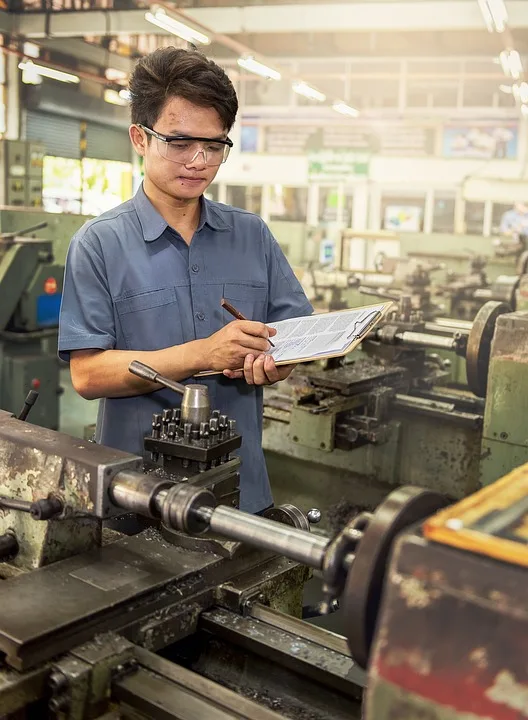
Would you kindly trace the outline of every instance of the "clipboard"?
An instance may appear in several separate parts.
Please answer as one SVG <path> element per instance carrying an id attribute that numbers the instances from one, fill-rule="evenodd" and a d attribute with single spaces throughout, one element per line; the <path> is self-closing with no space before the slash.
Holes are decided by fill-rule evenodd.
<path id="1" fill-rule="evenodd" d="M 277 366 L 310 362 L 346 356 L 356 348 L 367 336 L 375 326 L 379 324 L 395 306 L 394 302 L 390 301 L 371 305 L 289 319 L 266 324 L 270 327 L 277 329 L 277 333 L 273 338 L 276 347 L 268 349 L 267 354 L 274 357 Z M 317 324 L 323 329 L 327 325 L 328 334 L 338 335 L 337 326 L 341 325 L 344 318 L 347 314 L 351 316 L 348 328 L 341 332 L 342 338 L 339 349 L 335 349 L 338 342 L 334 337 L 334 343 L 328 346 L 328 351 L 309 352 L 303 353 L 301 348 L 296 354 L 293 348 L 288 347 L 288 351 L 285 350 L 286 344 L 298 340 L 296 344 L 307 350 L 318 343 L 315 339 L 311 342 L 309 338 L 317 338 L 314 334 Z M 222 373 L 222 371 L 204 371 L 199 373 L 194 377 L 203 377 Z M 303 331 L 295 335 L 295 325 L 302 327 Z M 285 341 L 281 339 L 281 329 L 287 333 Z"/>

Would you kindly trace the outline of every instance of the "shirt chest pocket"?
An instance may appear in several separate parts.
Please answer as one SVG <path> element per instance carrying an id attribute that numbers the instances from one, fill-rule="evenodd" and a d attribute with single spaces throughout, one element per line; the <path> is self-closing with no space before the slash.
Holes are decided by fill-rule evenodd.
<path id="1" fill-rule="evenodd" d="M 246 284 L 226 283 L 223 289 L 223 297 L 243 315 L 249 320 L 265 322 L 267 315 L 267 309 L 268 291 L 267 287 Z M 231 322 L 233 318 L 225 312 L 224 324 Z"/>
<path id="2" fill-rule="evenodd" d="M 136 295 L 116 300 L 115 305 L 127 349 L 151 351 L 165 348 L 183 343 L 183 336 L 179 305 L 174 288 L 163 288 L 141 292 Z"/>

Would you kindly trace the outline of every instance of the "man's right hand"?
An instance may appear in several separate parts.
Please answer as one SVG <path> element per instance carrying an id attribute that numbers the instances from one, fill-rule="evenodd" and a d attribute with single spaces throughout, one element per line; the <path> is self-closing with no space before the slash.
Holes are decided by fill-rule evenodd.
<path id="1" fill-rule="evenodd" d="M 245 358 L 249 354 L 258 355 L 267 351 L 271 347 L 268 338 L 276 335 L 276 330 L 265 325 L 264 323 L 244 320 L 236 320 L 231 322 L 205 340 L 207 369 L 218 371 L 222 371 L 226 369 L 236 370 L 243 367 Z"/>

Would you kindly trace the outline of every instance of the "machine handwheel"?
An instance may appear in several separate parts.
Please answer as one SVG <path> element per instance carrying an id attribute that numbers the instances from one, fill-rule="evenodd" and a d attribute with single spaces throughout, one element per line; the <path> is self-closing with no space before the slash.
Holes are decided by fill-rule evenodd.
<path id="1" fill-rule="evenodd" d="M 371 519 L 358 546 L 353 563 L 349 571 L 341 604 L 343 611 L 346 635 L 351 653 L 355 661 L 363 668 L 367 666 L 379 611 L 386 571 L 395 536 L 402 530 L 427 517 L 449 504 L 445 496 L 438 493 L 417 487 L 405 486 L 394 491 L 378 506 Z"/>
<path id="2" fill-rule="evenodd" d="M 466 354 L 466 369 L 468 385 L 470 389 L 476 396 L 484 398 L 486 396 L 491 346 L 497 319 L 500 315 L 511 312 L 511 307 L 505 302 L 489 301 L 482 306 L 475 318 L 468 338 Z"/>

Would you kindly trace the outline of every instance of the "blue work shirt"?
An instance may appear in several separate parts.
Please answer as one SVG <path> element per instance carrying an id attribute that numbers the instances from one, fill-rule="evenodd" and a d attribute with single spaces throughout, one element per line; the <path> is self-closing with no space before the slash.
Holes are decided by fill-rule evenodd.
<path id="1" fill-rule="evenodd" d="M 515 232 L 522 234 L 528 234 L 528 213 L 521 212 L 515 208 L 513 208 L 502 215 L 500 226 L 500 233 Z"/>
<path id="2" fill-rule="evenodd" d="M 141 187 L 133 199 L 85 224 L 72 239 L 67 256 L 59 332 L 59 355 L 68 362 L 70 351 L 82 349 L 115 349 L 153 351 L 208 337 L 234 319 L 220 306 L 222 297 L 226 297 L 248 319 L 267 322 L 311 314 L 313 310 L 277 242 L 262 219 L 251 213 L 202 198 L 200 222 L 189 247 L 153 206 Z M 250 512 L 258 512 L 273 503 L 261 444 L 263 401 L 262 387 L 248 386 L 244 380 L 231 380 L 221 375 L 199 379 L 209 387 L 212 407 L 235 419 L 243 439 L 241 450 L 241 509 Z M 142 438 L 151 431 L 152 414 L 179 405 L 180 397 L 170 390 L 164 389 L 145 395 L 122 398 L 106 398 L 100 401 L 96 437 L 97 442 L 140 455 L 144 454 Z"/>

